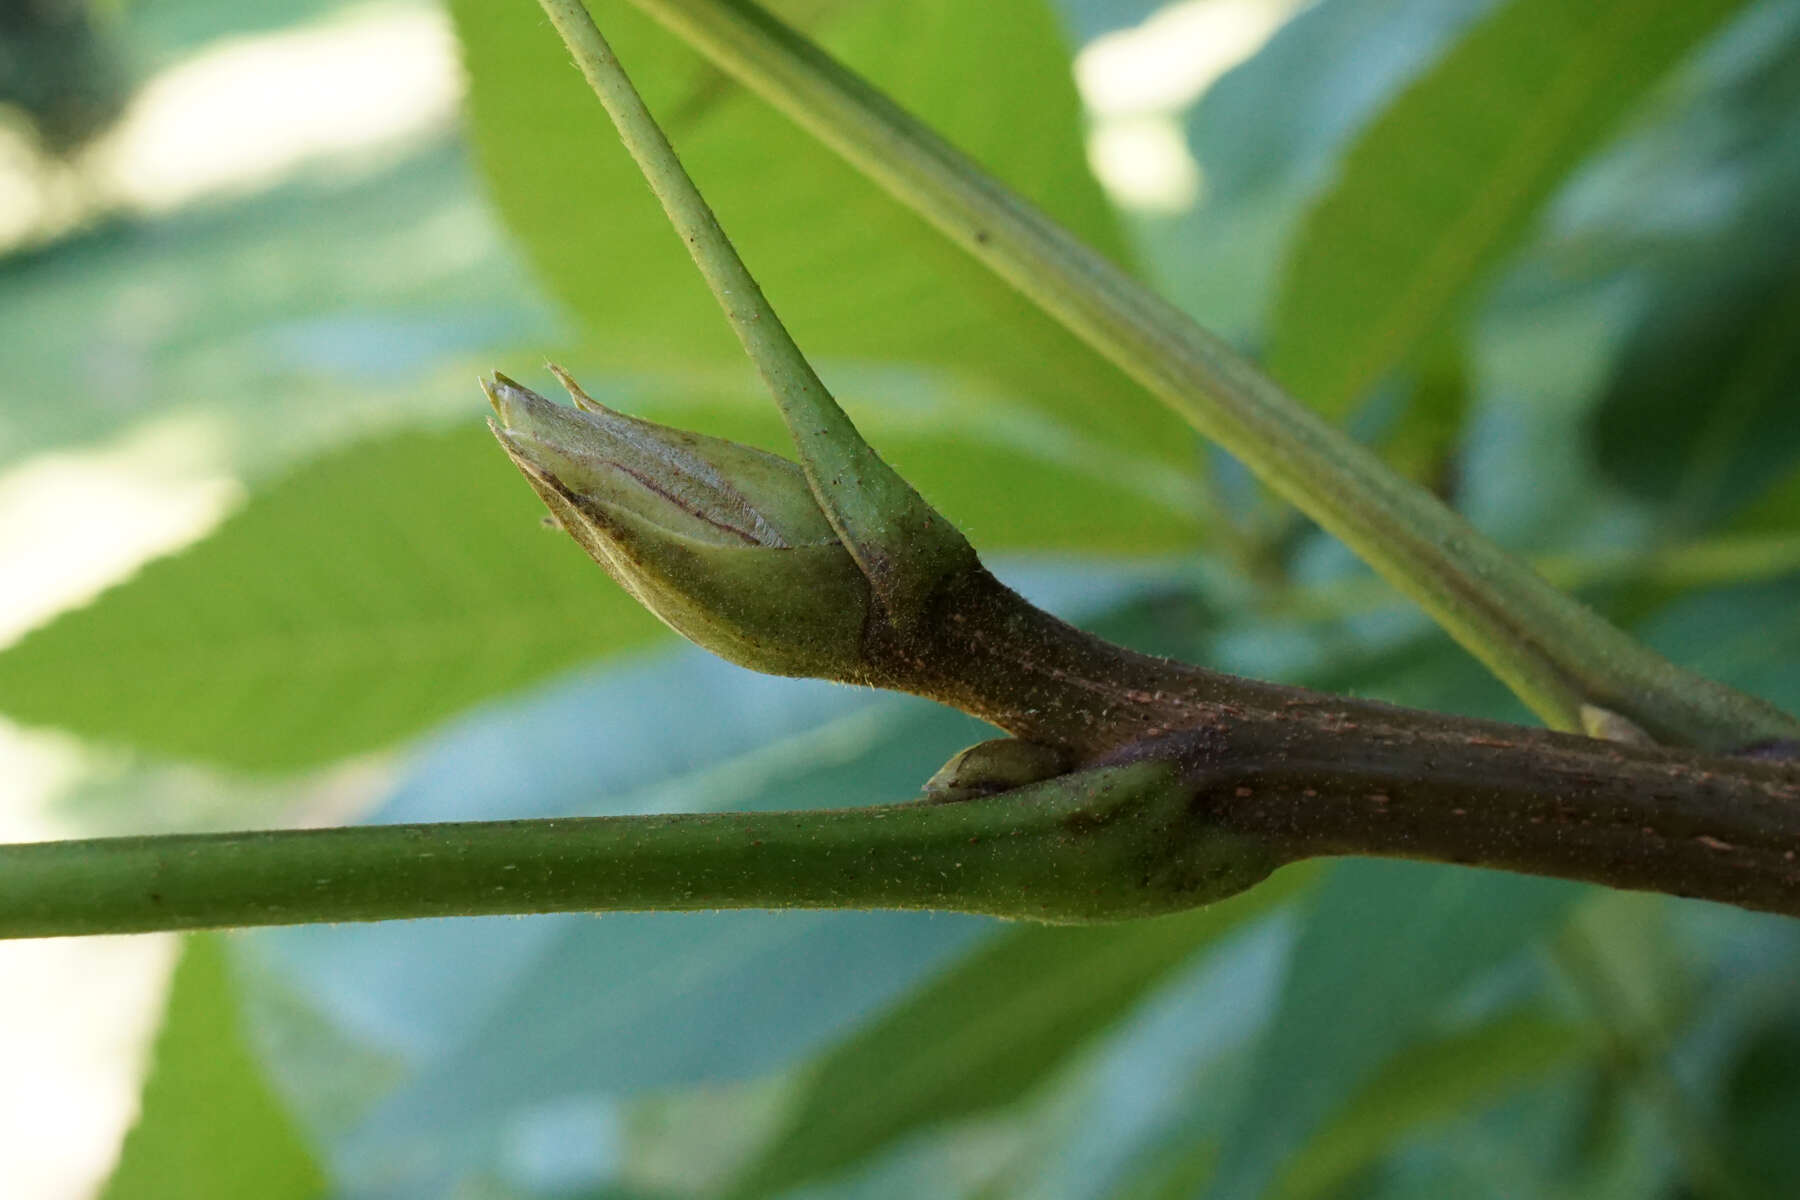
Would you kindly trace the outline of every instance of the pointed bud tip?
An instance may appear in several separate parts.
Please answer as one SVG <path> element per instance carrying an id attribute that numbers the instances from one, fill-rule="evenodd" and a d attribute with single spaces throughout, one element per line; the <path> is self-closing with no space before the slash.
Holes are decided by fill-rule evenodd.
<path id="1" fill-rule="evenodd" d="M 612 415 L 618 415 L 611 409 L 590 397 L 569 374 L 556 363 L 546 362 L 545 366 L 558 381 L 570 398 L 576 408 L 593 413 Z"/>
<path id="2" fill-rule="evenodd" d="M 480 385 L 503 427 L 510 429 L 519 424 L 524 414 L 535 405 L 550 405 L 551 402 L 502 373 L 495 370 L 489 377 L 480 379 Z"/>
<path id="3" fill-rule="evenodd" d="M 512 435 L 515 449 L 524 450 L 529 446 L 540 452 L 552 451 L 557 448 L 573 451 L 592 450 L 604 443 L 596 440 L 590 418 L 577 409 L 559 404 L 497 371 L 488 379 L 482 379 L 481 385 L 498 419 L 499 428 Z"/>

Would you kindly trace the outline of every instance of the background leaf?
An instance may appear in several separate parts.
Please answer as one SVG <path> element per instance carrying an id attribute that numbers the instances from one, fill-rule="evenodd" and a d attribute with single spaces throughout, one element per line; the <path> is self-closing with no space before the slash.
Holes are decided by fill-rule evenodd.
<path id="1" fill-rule="evenodd" d="M 1214 1198 L 1262 1196 L 1287 1158 L 1371 1079 L 1387 1058 L 1420 1034 L 1464 986 L 1556 925 L 1582 890 L 1578 885 L 1493 872 L 1465 871 L 1421 864 L 1357 860 L 1340 864 L 1315 896 L 1291 957 L 1289 975 L 1225 1146 L 1217 1177 L 1207 1195 Z"/>
<path id="2" fill-rule="evenodd" d="M 1800 705 L 1800 673 L 1792 667 L 1800 653 L 1800 575 L 1790 574 L 1776 580 L 1694 592 L 1672 603 L 1643 625 L 1642 636 L 1665 653 L 1680 654 L 1710 676 L 1763 696 L 1790 711 Z"/>
<path id="3" fill-rule="evenodd" d="M 1333 416 L 1344 417 L 1386 372 L 1405 361 L 1429 336 L 1462 315 L 1471 293 L 1581 161 L 1614 131 L 1642 95 L 1691 49 L 1741 6 L 1734 0 L 1512 0 L 1478 26 L 1381 114 L 1344 158 L 1336 186 L 1315 206 L 1294 246 L 1275 307 L 1268 358 L 1270 368 L 1297 396 Z"/>
<path id="4" fill-rule="evenodd" d="M 1313 872 L 1293 868 L 1249 893 L 1195 912 L 1116 928 L 1013 930 L 990 942 L 820 1059 L 778 1131 L 738 1181 L 733 1195 L 761 1197 L 869 1158 L 918 1128 L 961 1118 L 1018 1100 L 1130 1009 L 1156 984 L 1239 926 L 1268 912 L 1310 881 Z"/>
<path id="5" fill-rule="evenodd" d="M 797 342 L 847 403 L 872 395 L 834 374 L 833 361 L 892 361 L 950 368 L 983 384 L 968 389 L 954 373 L 941 377 L 961 408 L 976 409 L 995 393 L 1048 414 L 1080 435 L 1160 462 L 1188 463 L 1191 440 L 1175 418 L 1011 289 L 773 110 L 725 78 L 626 4 L 601 5 L 596 18 Z M 747 377 L 741 351 L 597 103 L 547 26 L 482 0 L 452 2 L 470 80 L 469 127 L 498 207 L 544 280 L 592 331 L 588 347 L 597 361 L 638 370 L 681 373 L 723 368 Z M 973 6 L 949 0 L 821 5 L 790 2 L 774 6 L 1003 179 L 1035 199 L 1106 254 L 1125 257 L 1124 240 L 1085 164 L 1066 41 L 1044 0 L 997 0 Z"/>
<path id="6" fill-rule="evenodd" d="M 470 378 L 504 349 L 549 339 L 556 318 L 487 211 L 465 152 L 446 134 L 411 155 L 377 169 L 305 175 L 264 192 L 196 205 L 155 220 L 134 218 L 103 223 L 44 253 L 8 255 L 0 272 L 0 343 L 8 346 L 6 403 L 0 405 L 0 465 L 49 449 L 69 449 L 174 420 L 200 448 L 257 477 L 288 467 L 347 437 L 480 407 L 470 403 Z M 216 23 L 221 17 L 186 1 L 133 11 L 132 21 Z M 230 14 L 236 23 L 266 19 L 271 6 Z"/>
<path id="7" fill-rule="evenodd" d="M 1406 1136 L 1425 1132 L 1433 1122 L 1444 1121 L 1554 1069 L 1570 1067 L 1594 1051 L 1597 1039 L 1577 1024 L 1521 1010 L 1434 1040 L 1424 1040 L 1397 1055 L 1286 1163 L 1271 1195 L 1286 1200 L 1332 1195 L 1363 1168 L 1395 1149 Z"/>
<path id="8" fill-rule="evenodd" d="M 1206 326 L 1249 348 L 1265 343 L 1268 314 L 1282 264 L 1311 201 L 1330 183 L 1343 151 L 1398 90 L 1431 66 L 1464 29 L 1492 6 L 1492 0 L 1321 0 L 1297 7 L 1258 52 L 1219 77 L 1180 118 L 1188 146 L 1206 180 L 1201 202 L 1185 213 L 1136 215 L 1134 230 L 1145 247 L 1142 257 L 1158 286 Z"/>
<path id="9" fill-rule="evenodd" d="M 155 1043 L 151 1073 L 143 1090 L 140 1117 L 126 1139 L 119 1164 L 102 1194 L 103 1200 L 236 1200 L 251 1195 L 267 1200 L 304 1200 L 325 1195 L 326 1179 L 245 1043 L 224 942 L 214 935 L 189 936 L 174 975 L 162 1028 Z"/>
<path id="10" fill-rule="evenodd" d="M 1756 1031 L 1736 1057 L 1726 1078 L 1726 1149 L 1740 1176 L 1756 1180 L 1765 1195 L 1785 1195 L 1800 1187 L 1800 1168 L 1787 1137 L 1800 1121 L 1800 1026 L 1790 1019 L 1773 1021 Z"/>
<path id="11" fill-rule="evenodd" d="M 496 453 L 484 428 L 411 434 L 368 443 L 314 462 L 254 498 L 210 538 L 178 556 L 156 562 L 90 607 L 66 614 L 0 656 L 0 706 L 12 715 L 170 754 L 256 769 L 290 768 L 380 746 L 480 699 L 603 651 L 648 642 L 660 629 L 654 619 L 606 581 L 576 547 L 537 528 L 540 505 Z"/>
<path id="12" fill-rule="evenodd" d="M 1708 526 L 1766 488 L 1800 457 L 1800 270 L 1800 220 L 1783 211 L 1752 223 L 1752 245 L 1711 249 L 1705 260 L 1675 274 L 1632 334 L 1594 415 L 1593 436 L 1599 463 L 1610 477 L 1662 511 L 1661 534 L 1668 539 Z M 1784 197 L 1790 205 L 1800 196 L 1798 187 Z"/>

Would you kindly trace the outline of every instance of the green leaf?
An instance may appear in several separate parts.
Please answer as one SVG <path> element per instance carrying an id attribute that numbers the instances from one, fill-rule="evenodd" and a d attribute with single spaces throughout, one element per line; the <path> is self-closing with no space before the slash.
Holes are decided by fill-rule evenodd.
<path id="1" fill-rule="evenodd" d="M 1740 0 L 1513 0 L 1478 26 L 1376 119 L 1347 155 L 1336 183 L 1306 220 L 1276 299 L 1269 355 L 1270 368 L 1295 394 L 1331 416 L 1344 417 L 1386 372 L 1408 360 L 1430 337 L 1461 316 L 1473 294 L 1575 168 L 1617 129 L 1632 108 L 1669 69 L 1741 6 Z"/>
<path id="2" fill-rule="evenodd" d="M 1407 1046 L 1463 987 L 1557 926 L 1583 889 L 1573 884 L 1506 874 L 1391 861 L 1352 860 L 1339 865 L 1315 896 L 1291 957 L 1288 978 L 1227 1138 L 1223 1160 L 1209 1196 L 1217 1200 L 1264 1195 L 1286 1162 L 1375 1077 L 1390 1057 Z"/>
<path id="3" fill-rule="evenodd" d="M 224 941 L 210 934 L 188 937 L 172 983 L 163 1027 L 156 1042 L 151 1073 L 143 1091 L 140 1118 L 125 1140 L 120 1162 L 102 1194 L 102 1200 L 235 1200 L 252 1195 L 260 1200 L 296 1200 L 323 1195 L 326 1179 L 291 1118 L 274 1095 L 244 1038 Z"/>
<path id="4" fill-rule="evenodd" d="M 1800 469 L 1796 469 L 1768 490 L 1738 516 L 1732 524 L 1734 528 L 1752 532 L 1782 535 L 1800 535 Z"/>
<path id="5" fill-rule="evenodd" d="M 1183 119 L 1184 134 L 1204 178 L 1204 198 L 1190 210 L 1139 225 L 1142 257 L 1163 291 L 1210 330 L 1239 345 L 1266 343 L 1266 323 L 1284 252 L 1338 159 L 1372 117 L 1492 6 L 1487 0 L 1408 0 L 1373 4 L 1358 0 L 1322 0 L 1298 7 L 1255 54 L 1218 78 Z"/>
<path id="6" fill-rule="evenodd" d="M 1592 435 L 1599 464 L 1615 482 L 1663 510 L 1658 526 L 1670 537 L 1708 527 L 1770 485 L 1800 457 L 1800 273 L 1793 270 L 1800 237 L 1771 238 L 1762 229 L 1748 251 L 1676 276 L 1661 288 L 1657 302 L 1632 333 L 1595 414 Z M 1781 222 L 1770 221 L 1767 230 L 1781 233 Z"/>
<path id="7" fill-rule="evenodd" d="M 661 627 L 604 579 L 571 541 L 540 529 L 541 507 L 497 451 L 484 428 L 443 433 L 413 433 L 362 444 L 316 461 L 258 495 L 201 544 L 151 565 L 89 607 L 65 614 L 0 656 L 0 707 L 14 717 L 169 754 L 253 769 L 294 768 L 381 746 L 482 698 L 603 652 L 649 641 Z"/>
<path id="8" fill-rule="evenodd" d="M 1580 1027 L 1530 1011 L 1521 1011 L 1418 1045 L 1397 1056 L 1287 1163 L 1271 1195 L 1281 1200 L 1303 1200 L 1330 1195 L 1355 1173 L 1426 1128 L 1497 1098 L 1598 1048 L 1598 1040 Z"/>
<path id="9" fill-rule="evenodd" d="M 482 427 L 392 436 L 339 450 L 259 492 L 207 540 L 149 567 L 87 608 L 65 614 L 0 655 L 0 712 L 162 754 L 260 770 L 302 767 L 391 744 L 479 701 L 579 663 L 666 637 L 664 628 L 585 557 L 568 537 L 541 528 L 543 509 Z M 985 549 L 1156 551 L 1191 546 L 1191 521 L 1145 486 L 1155 468 L 1129 472 L 1103 454 L 1082 457 L 1066 449 L 1040 416 L 992 413 L 983 437 L 957 440 L 934 428 L 932 406 L 895 414 L 894 460 Z M 695 428 L 778 447 L 783 436 L 772 409 L 684 408 L 670 418 Z"/>
<path id="10" fill-rule="evenodd" d="M 1449 337 L 1421 351 L 1404 407 L 1384 441 L 1387 461 L 1401 474 L 1422 483 L 1438 495 L 1450 495 L 1455 489 L 1453 453 L 1471 408 L 1472 392 L 1467 349 L 1460 339 Z"/>
<path id="11" fill-rule="evenodd" d="M 1640 626 L 1640 634 L 1650 644 L 1667 653 L 1684 655 L 1697 669 L 1790 710 L 1800 707 L 1800 672 L 1793 667 L 1800 659 L 1800 573 L 1770 580 L 1714 589 L 1683 596 Z"/>
<path id="12" fill-rule="evenodd" d="M 1311 881 L 1313 872 L 1291 869 L 1247 894 L 1196 912 L 1117 927 L 1016 929 L 990 943 L 822 1058 L 779 1132 L 740 1178 L 735 1195 L 769 1195 L 868 1158 L 913 1131 L 998 1107 L 1021 1098 L 1111 1026 L 1163 979 L 1246 922 L 1261 915 Z"/>
<path id="13" fill-rule="evenodd" d="M 1079 434 L 1165 462 L 1187 463 L 1192 442 L 1176 419 L 1011 289 L 801 131 L 626 5 L 598 5 L 599 24 L 787 326 L 847 407 L 859 400 L 859 389 L 836 378 L 832 361 L 899 361 L 951 368 L 959 408 L 973 416 L 995 392 L 1049 414 Z M 743 353 L 558 38 L 534 15 L 480 0 L 452 2 L 470 80 L 469 129 L 499 208 L 543 279 L 592 331 L 588 351 L 603 364 L 660 372 L 745 371 Z M 872 81 L 1101 249 L 1119 258 L 1124 247 L 1115 221 L 1086 165 L 1067 45 L 1044 0 L 998 0 L 973 6 L 950 0 L 847 4 L 792 1 L 776 6 Z"/>
<path id="14" fill-rule="evenodd" d="M 1794 1195 L 1800 1188 L 1800 1159 L 1793 1154 L 1792 1133 L 1800 1124 L 1800 1023 L 1794 1019 L 1791 1004 L 1780 1019 L 1770 1020 L 1760 1028 L 1754 1028 L 1724 1074 L 1723 1109 L 1718 1123 L 1730 1161 L 1743 1175 L 1758 1181 L 1765 1196 Z"/>

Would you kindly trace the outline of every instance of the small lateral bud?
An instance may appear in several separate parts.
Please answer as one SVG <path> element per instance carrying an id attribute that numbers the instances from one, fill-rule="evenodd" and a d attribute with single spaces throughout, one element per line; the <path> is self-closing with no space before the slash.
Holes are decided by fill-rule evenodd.
<path id="1" fill-rule="evenodd" d="M 1584 734 L 1590 737 L 1629 745 L 1646 746 L 1656 745 L 1655 740 L 1640 726 L 1621 714 L 1593 704 L 1583 704 L 1579 710 Z"/>

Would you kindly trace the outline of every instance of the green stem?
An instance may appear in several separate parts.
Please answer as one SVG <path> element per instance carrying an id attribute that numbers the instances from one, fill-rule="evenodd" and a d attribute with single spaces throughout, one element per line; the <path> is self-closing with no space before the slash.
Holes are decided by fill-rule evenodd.
<path id="1" fill-rule="evenodd" d="M 1641 549 L 1556 554 L 1535 559 L 1534 568 L 1557 586 L 1572 590 L 1622 584 L 1682 591 L 1765 582 L 1800 572 L 1800 535 L 1751 533 Z M 1379 609 L 1392 601 L 1392 595 L 1373 580 L 1347 579 L 1288 592 L 1280 598 L 1284 614 L 1310 621 L 1335 620 Z"/>
<path id="2" fill-rule="evenodd" d="M 797 448 L 808 481 L 829 521 L 893 615 L 908 619 L 942 575 L 966 566 L 974 556 L 961 534 L 923 500 L 903 478 L 876 455 L 832 397 L 773 309 L 580 0 L 539 0 L 609 116 L 776 401 Z"/>
<path id="3" fill-rule="evenodd" d="M 1660 740 L 1721 751 L 1762 739 L 1800 737 L 1800 722 L 1763 702 L 1676 667 L 1554 588 L 1427 493 L 1389 470 L 1376 456 L 1296 402 L 1233 350 L 1095 253 L 819 49 L 748 0 L 632 0 L 643 10 L 777 107 L 1095 347 L 1346 544 L 1413 599 L 1554 728 L 1579 729 L 1584 704 L 1626 715 Z"/>
<path id="4" fill-rule="evenodd" d="M 745 908 L 941 909 L 1051 922 L 1111 921 L 1176 912 L 1245 891 L 1283 864 L 1313 857 L 1372 855 L 1488 867 L 1701 898 L 1800 917 L 1800 763 L 1710 757 L 1355 702 L 1349 709 L 1302 705 L 1284 713 L 1215 709 L 1208 724 L 1133 747 L 1115 762 L 981 799 L 827 811 L 612 817 L 119 838 L 0 846 L 0 938 L 516 913 Z"/>
<path id="5" fill-rule="evenodd" d="M 1089 921 L 1155 915 L 1236 893 L 1267 875 L 1275 860 L 1251 841 L 1224 833 L 1201 838 L 1170 837 L 1185 808 L 1169 765 L 1145 763 L 1084 772 L 987 799 L 955 804 L 913 803 L 834 811 L 668 815 L 433 824 L 100 839 L 0 846 L 0 939 L 242 926 L 578 911 L 755 908 L 948 909 L 1043 921 Z"/>

